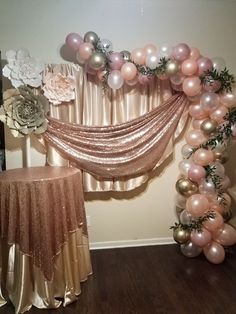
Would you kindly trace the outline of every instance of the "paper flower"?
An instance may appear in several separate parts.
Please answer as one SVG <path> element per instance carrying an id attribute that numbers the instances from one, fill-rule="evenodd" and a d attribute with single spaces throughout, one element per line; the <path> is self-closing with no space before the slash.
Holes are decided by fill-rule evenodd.
<path id="1" fill-rule="evenodd" d="M 9 89 L 3 93 L 3 98 L 4 102 L 2 107 L 0 109 L 0 120 L 8 125 L 14 137 L 21 137 L 25 135 L 30 134 L 33 132 L 37 134 L 43 133 L 47 128 L 47 121 L 45 115 L 48 111 L 48 102 L 46 98 L 42 95 L 34 95 L 31 89 L 25 86 L 23 86 L 18 89 Z"/>
<path id="2" fill-rule="evenodd" d="M 62 103 L 63 102 L 68 102 L 74 99 L 75 99 L 75 91 L 74 93 L 75 85 L 75 79 L 71 76 L 64 76 L 60 73 L 56 74 L 49 73 L 44 77 L 43 82 L 45 85 L 41 88 L 44 92 L 44 94 L 53 105 L 58 105 Z"/>
<path id="3" fill-rule="evenodd" d="M 28 85 L 32 87 L 39 87 L 42 82 L 42 71 L 44 70 L 44 66 L 41 61 L 30 56 L 27 50 L 22 49 L 17 51 L 12 50 L 6 51 L 6 56 L 8 64 L 4 66 L 3 71 L 3 76 L 7 77 L 11 82 L 14 87 L 17 88 L 22 85 Z"/>

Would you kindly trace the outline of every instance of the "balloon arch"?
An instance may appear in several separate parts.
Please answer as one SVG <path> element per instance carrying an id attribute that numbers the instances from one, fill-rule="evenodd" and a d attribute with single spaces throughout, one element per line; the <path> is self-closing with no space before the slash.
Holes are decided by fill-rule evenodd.
<path id="1" fill-rule="evenodd" d="M 164 45 L 159 48 L 152 44 L 129 51 L 114 52 L 111 41 L 107 39 L 100 39 L 95 32 L 89 31 L 82 37 L 76 33 L 69 33 L 66 38 L 66 45 L 74 51 L 78 63 L 90 74 L 95 75 L 101 80 L 104 91 L 108 88 L 119 89 L 125 84 L 132 86 L 139 84 L 148 84 L 156 77 L 161 80 L 169 80 L 174 92 L 182 92 L 190 99 L 189 114 L 192 118 L 192 129 L 188 131 L 185 136 L 186 143 L 182 148 L 183 159 L 179 164 L 180 175 L 176 183 L 177 196 L 176 205 L 181 209 L 178 222 L 172 227 L 174 240 L 180 244 L 181 251 L 185 256 L 192 257 L 198 256 L 202 252 L 211 263 L 218 264 L 225 260 L 225 248 L 236 243 L 236 229 L 228 223 L 231 216 L 231 198 L 227 192 L 230 182 L 223 165 L 228 160 L 227 147 L 236 136 L 236 92 L 233 88 L 234 78 L 228 71 L 222 58 L 208 58 L 201 55 L 199 50 L 184 43 L 171 47 Z M 5 72 L 5 76 L 10 78 L 9 67 Z M 43 94 L 47 97 L 47 91 Z"/>

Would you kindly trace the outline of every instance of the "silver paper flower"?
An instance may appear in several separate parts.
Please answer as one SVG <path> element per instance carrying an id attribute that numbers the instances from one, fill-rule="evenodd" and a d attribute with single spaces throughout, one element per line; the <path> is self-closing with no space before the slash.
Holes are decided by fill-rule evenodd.
<path id="1" fill-rule="evenodd" d="M 3 105 L 0 109 L 0 120 L 8 125 L 14 137 L 21 137 L 33 133 L 39 134 L 44 132 L 47 128 L 47 121 L 45 115 L 48 111 L 48 102 L 46 98 L 42 95 L 34 95 L 33 91 L 29 88 L 25 86 L 22 86 L 17 89 L 10 89 L 4 92 L 3 97 L 4 101 Z"/>

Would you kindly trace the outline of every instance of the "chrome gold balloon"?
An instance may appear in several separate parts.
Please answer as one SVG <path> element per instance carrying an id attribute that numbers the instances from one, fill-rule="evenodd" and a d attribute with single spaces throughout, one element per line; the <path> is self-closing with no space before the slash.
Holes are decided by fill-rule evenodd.
<path id="1" fill-rule="evenodd" d="M 172 60 L 168 62 L 166 66 L 166 70 L 165 73 L 169 76 L 171 76 L 177 73 L 180 67 L 177 61 L 173 60 Z"/>
<path id="2" fill-rule="evenodd" d="M 228 152 L 226 151 L 221 152 L 215 151 L 214 154 L 215 156 L 215 160 L 218 161 L 223 164 L 227 162 L 229 158 Z"/>
<path id="3" fill-rule="evenodd" d="M 180 244 L 183 244 L 189 241 L 190 239 L 190 232 L 188 230 L 184 230 L 180 227 L 178 227 L 174 229 L 173 233 L 173 237 L 176 242 Z"/>
<path id="4" fill-rule="evenodd" d="M 207 119 L 203 121 L 200 127 L 200 128 L 204 134 L 209 135 L 214 133 L 217 131 L 218 123 L 216 121 L 209 119 Z"/>
<path id="5" fill-rule="evenodd" d="M 194 194 L 198 191 L 198 187 L 193 182 L 186 178 L 180 178 L 176 183 L 176 189 L 178 193 L 186 197 L 188 197 Z"/>
<path id="6" fill-rule="evenodd" d="M 103 68 L 104 67 L 106 62 L 106 58 L 103 53 L 97 52 L 95 52 L 95 54 L 94 52 L 88 61 L 88 64 L 91 68 L 95 70 L 99 70 Z"/>

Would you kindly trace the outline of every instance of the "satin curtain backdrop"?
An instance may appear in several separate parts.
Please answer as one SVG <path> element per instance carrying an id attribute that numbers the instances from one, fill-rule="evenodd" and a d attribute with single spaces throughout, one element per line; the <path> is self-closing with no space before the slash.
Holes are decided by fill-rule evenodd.
<path id="1" fill-rule="evenodd" d="M 48 63 L 44 74 L 51 73 L 59 73 L 73 76 L 76 81 L 76 100 L 69 103 L 50 106 L 50 117 L 55 119 L 49 119 L 49 127 L 44 137 L 49 144 L 47 148 L 47 161 L 49 165 L 67 165 L 75 161 L 77 165 L 83 169 L 83 182 L 85 191 L 124 191 L 131 190 L 141 185 L 148 180 L 152 170 L 158 166 L 172 153 L 174 144 L 186 124 L 188 115 L 187 111 L 188 103 L 184 95 L 173 95 L 168 80 L 163 81 L 156 79 L 148 85 L 139 84 L 135 87 L 126 85 L 117 91 L 108 89 L 104 92 L 98 79 L 94 76 L 85 74 L 82 67 L 72 64 L 53 65 Z M 115 132 L 123 128 L 123 133 L 115 142 Z M 71 139 L 75 145 L 75 137 L 77 141 L 74 153 L 71 149 Z M 65 150 L 70 151 L 72 154 L 65 154 Z M 75 129 L 73 136 L 71 127 Z M 130 147 L 127 151 L 127 142 Z M 96 139 L 97 133 L 101 133 Z M 61 126 L 60 121 L 64 122 Z"/>

